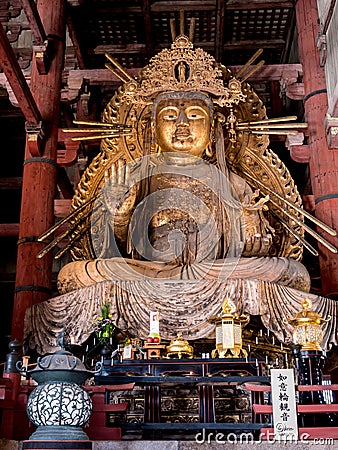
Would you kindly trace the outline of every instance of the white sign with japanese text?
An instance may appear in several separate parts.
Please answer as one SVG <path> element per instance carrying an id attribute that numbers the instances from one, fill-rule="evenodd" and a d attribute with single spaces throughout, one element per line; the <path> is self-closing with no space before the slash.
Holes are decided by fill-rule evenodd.
<path id="1" fill-rule="evenodd" d="M 297 415 L 295 393 L 295 388 L 294 373 L 293 369 L 271 369 L 271 380 L 272 400 L 275 437 L 276 441 L 294 441 L 298 440 L 298 434 Z"/>

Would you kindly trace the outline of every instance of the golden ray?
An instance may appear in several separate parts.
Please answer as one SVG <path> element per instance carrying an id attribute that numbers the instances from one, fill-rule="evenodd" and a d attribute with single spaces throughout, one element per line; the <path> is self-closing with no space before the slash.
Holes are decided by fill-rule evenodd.
<path id="1" fill-rule="evenodd" d="M 98 122 L 94 121 L 90 121 L 74 120 L 73 124 L 88 125 L 92 125 L 104 127 L 112 127 L 124 129 L 125 128 L 131 128 L 131 125 L 118 124 L 114 123 Z"/>
<path id="2" fill-rule="evenodd" d="M 242 83 L 248 79 L 251 76 L 265 64 L 265 62 L 266 61 L 262 60 L 255 66 L 240 80 L 241 82 Z"/>
<path id="3" fill-rule="evenodd" d="M 243 174 L 249 179 L 256 183 L 264 189 L 266 190 L 266 192 L 276 197 L 285 203 L 296 211 L 304 216 L 321 228 L 325 231 L 332 236 L 336 236 L 337 235 L 336 231 L 320 220 L 317 217 L 313 216 L 305 210 L 294 204 L 288 200 L 277 193 L 273 191 L 263 183 L 256 178 L 252 176 L 247 172 L 243 169 Z"/>
<path id="4" fill-rule="evenodd" d="M 175 20 L 176 19 L 172 18 L 170 20 L 170 27 L 172 39 L 173 42 L 176 38 L 176 33 L 175 24 Z"/>
<path id="5" fill-rule="evenodd" d="M 300 226 L 319 242 L 329 250 L 333 253 L 337 253 L 338 252 L 337 248 L 320 235 L 305 223 L 303 222 L 283 207 L 276 202 L 270 198 L 269 201 L 281 211 L 286 214 L 289 218 L 295 222 Z"/>
<path id="6" fill-rule="evenodd" d="M 189 35 L 189 39 L 192 43 L 194 39 L 195 26 L 196 20 L 193 16 L 193 18 L 191 18 L 190 22 Z"/>
<path id="7" fill-rule="evenodd" d="M 281 129 L 286 128 L 290 129 L 301 128 L 307 128 L 309 124 L 305 123 L 297 123 L 289 124 L 291 123 L 287 123 L 283 124 L 264 124 L 258 125 L 260 124 L 255 125 L 243 126 L 240 125 L 236 127 L 239 130 L 248 129 Z"/>
<path id="8" fill-rule="evenodd" d="M 180 34 L 183 35 L 184 35 L 184 10 L 180 10 Z"/>
<path id="9" fill-rule="evenodd" d="M 109 63 L 105 63 L 105 67 L 111 72 L 114 73 L 112 74 L 118 78 L 118 79 L 124 83 L 128 81 L 129 80 L 124 79 Z"/>
<path id="10" fill-rule="evenodd" d="M 248 129 L 243 129 L 245 130 L 238 130 L 241 131 L 247 131 L 253 134 L 262 135 L 297 135 L 298 133 L 298 131 L 291 131 L 293 130 L 288 131 L 276 130 L 266 131 L 264 130 L 260 131 Z"/>
<path id="11" fill-rule="evenodd" d="M 236 74 L 235 77 L 238 78 L 243 74 L 256 59 L 262 54 L 263 50 L 264 49 L 260 49 L 255 52 L 255 53 L 247 62 Z"/>
<path id="12" fill-rule="evenodd" d="M 103 133 L 119 133 L 121 132 L 125 133 L 129 133 L 133 132 L 129 129 L 130 130 L 125 130 L 117 128 L 109 128 L 105 130 L 104 129 L 102 130 L 95 128 L 95 129 L 75 128 L 77 129 L 63 129 L 62 131 L 66 133 L 82 133 L 84 132 L 89 133 L 93 132 L 98 133 L 98 132 Z"/>
<path id="13" fill-rule="evenodd" d="M 264 123 L 284 122 L 287 121 L 297 120 L 297 116 L 286 116 L 278 118 L 263 119 L 258 121 L 246 122 L 239 122 L 239 125 L 254 125 Z"/>
<path id="14" fill-rule="evenodd" d="M 118 69 L 122 72 L 122 74 L 128 79 L 122 81 L 126 82 L 127 81 L 134 81 L 134 79 L 132 77 L 112 56 L 107 53 L 105 53 L 105 57 Z"/>
<path id="15" fill-rule="evenodd" d="M 124 133 L 112 134 L 106 133 L 108 134 L 102 134 L 94 136 L 84 136 L 74 137 L 71 139 L 72 141 L 91 140 L 101 139 L 112 138 L 118 138 L 122 136 L 126 136 L 130 134 L 131 133 Z"/>
<path id="16" fill-rule="evenodd" d="M 279 216 L 271 210 L 270 211 L 277 220 L 280 221 L 287 231 L 289 231 L 296 239 L 300 241 L 309 252 L 315 256 L 319 256 L 319 254 L 317 250 L 301 236 L 300 236 L 298 232 L 286 222 L 283 218 Z"/>
<path id="17" fill-rule="evenodd" d="M 38 238 L 38 242 L 43 242 L 60 227 L 65 223 L 70 220 L 82 211 L 88 206 L 96 200 L 95 198 L 91 198 L 84 203 L 79 207 L 70 213 L 64 218 L 58 222 L 41 235 Z"/>

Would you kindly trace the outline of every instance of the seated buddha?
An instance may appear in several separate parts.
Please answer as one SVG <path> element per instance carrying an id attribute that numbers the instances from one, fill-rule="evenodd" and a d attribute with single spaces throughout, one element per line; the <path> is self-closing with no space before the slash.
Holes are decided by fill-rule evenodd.
<path id="1" fill-rule="evenodd" d="M 310 286 L 309 274 L 300 262 L 303 245 L 303 218 L 300 196 L 286 167 L 268 147 L 269 139 L 265 132 L 251 132 L 246 125 L 267 122 L 265 107 L 250 85 L 238 79 L 201 49 L 194 49 L 187 36 L 179 35 L 169 49 L 165 49 L 151 59 L 148 65 L 134 78 L 121 74 L 124 81 L 103 112 L 102 122 L 94 124 L 101 139 L 101 150 L 83 174 L 72 202 L 73 210 L 69 217 L 68 242 L 58 255 L 70 250 L 73 261 L 63 266 L 58 275 L 58 287 L 61 295 L 31 308 L 26 316 L 26 334 L 30 336 L 30 346 L 42 352 L 52 351 L 47 330 L 66 328 L 78 344 L 88 339 L 102 305 L 108 302 L 115 325 L 138 337 L 148 336 L 150 313 L 159 312 L 161 338 L 170 339 L 179 332 L 187 339 L 208 338 L 214 333 L 214 326 L 208 319 L 220 312 L 225 297 L 231 298 L 239 313 L 260 316 L 263 323 L 282 341 L 291 337 L 292 331 L 287 320 L 298 308 Z M 328 301 L 320 297 L 316 304 L 326 306 Z M 41 256 L 54 244 L 48 244 Z M 52 232 L 48 229 L 42 240 Z"/>
<path id="2" fill-rule="evenodd" d="M 261 195 L 258 189 L 254 191 L 245 180 L 229 169 L 224 157 L 223 119 L 216 115 L 211 98 L 204 92 L 182 91 L 173 91 L 158 94 L 153 102 L 151 116 L 152 142 L 157 151 L 126 164 L 122 158 L 105 169 L 104 183 L 96 199 L 92 213 L 91 237 L 96 256 L 93 260 L 74 261 L 61 269 L 58 279 L 59 291 L 64 293 L 107 280 L 212 280 L 223 281 L 229 278 L 241 279 L 250 278 L 283 284 L 305 290 L 309 289 L 309 277 L 303 265 L 293 259 L 268 256 L 272 245 L 274 230 L 264 214 L 269 197 Z"/>

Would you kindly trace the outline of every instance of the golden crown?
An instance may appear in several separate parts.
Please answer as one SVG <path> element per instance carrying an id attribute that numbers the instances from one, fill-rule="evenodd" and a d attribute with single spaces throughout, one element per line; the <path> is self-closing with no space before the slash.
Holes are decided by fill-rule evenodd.
<path id="1" fill-rule="evenodd" d="M 241 101 L 245 101 L 246 96 L 242 93 L 241 82 L 237 79 L 233 77 L 227 82 L 227 86 L 224 85 L 223 77 L 223 73 L 212 56 L 200 48 L 194 49 L 192 43 L 186 35 L 179 35 L 174 41 L 170 49 L 165 49 L 150 59 L 149 64 L 138 74 L 138 81 L 129 79 L 124 88 L 124 101 L 131 102 L 148 102 L 150 98 L 163 92 L 177 91 L 179 92 L 196 91 L 211 95 L 212 101 L 222 107 L 225 106 L 231 108 Z"/>

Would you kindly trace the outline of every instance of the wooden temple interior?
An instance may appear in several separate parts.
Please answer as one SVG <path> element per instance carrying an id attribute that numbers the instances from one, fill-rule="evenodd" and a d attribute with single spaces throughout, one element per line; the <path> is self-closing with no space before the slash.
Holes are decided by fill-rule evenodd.
<path id="1" fill-rule="evenodd" d="M 0 188 L 1 211 L 0 218 L 0 295 L 1 307 L 0 330 L 0 361 L 5 361 L 9 342 L 15 338 L 22 342 L 24 331 L 24 316 L 27 308 L 57 295 L 56 279 L 61 267 L 71 260 L 67 252 L 57 261 L 50 252 L 44 259 L 36 259 L 43 246 L 36 239 L 56 222 L 70 214 L 72 197 L 83 172 L 100 150 L 100 140 L 73 141 L 63 129 L 74 127 L 73 121 L 100 121 L 103 110 L 122 81 L 105 67 L 107 52 L 133 77 L 149 62 L 150 58 L 171 44 L 174 30 L 177 35 L 189 29 L 190 21 L 195 20 L 194 47 L 203 49 L 236 74 L 258 50 L 263 49 L 260 58 L 265 64 L 248 76 L 248 81 L 265 105 L 268 117 L 297 116 L 297 122 L 308 122 L 308 127 L 294 136 L 271 134 L 270 147 L 286 165 L 295 181 L 302 198 L 304 209 L 334 229 L 338 226 L 338 94 L 338 6 L 334 0 L 152 0 L 7 0 L 0 0 L 0 129 L 1 143 Z M 311 293 L 338 300 L 338 256 L 308 235 L 307 239 L 320 255 L 314 256 L 305 248 L 302 261 L 311 276 Z M 331 352 L 329 366 L 332 371 L 332 383 L 336 382 L 338 365 L 335 347 Z M 209 415 L 210 391 L 203 393 L 204 422 L 213 422 Z M 338 248 L 337 237 L 328 236 L 327 240 Z M 67 245 L 67 238 L 61 240 L 55 252 Z M 151 410 L 148 422 L 156 422 L 153 416 L 160 412 Z M 188 364 L 185 370 L 204 370 L 205 362 L 201 369 Z M 68 227 L 66 222 L 58 231 L 60 235 Z M 116 381 L 110 371 L 111 385 Z M 245 402 L 244 396 L 235 401 Z M 168 385 L 166 395 L 171 396 Z"/>

